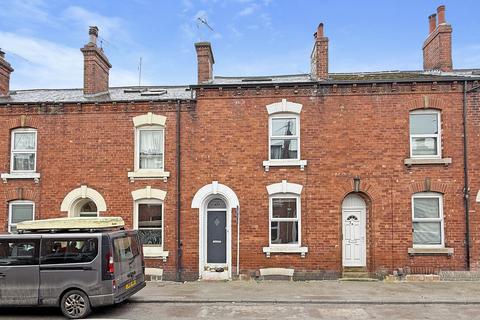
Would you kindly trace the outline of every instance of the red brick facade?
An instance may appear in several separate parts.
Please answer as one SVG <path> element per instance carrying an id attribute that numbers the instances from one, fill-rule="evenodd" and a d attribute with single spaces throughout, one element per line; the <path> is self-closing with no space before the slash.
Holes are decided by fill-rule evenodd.
<path id="1" fill-rule="evenodd" d="M 479 97 L 475 77 L 431 77 L 425 74 L 399 78 L 390 75 L 362 80 L 341 75 L 328 75 L 328 41 L 317 75 L 325 80 L 223 83 L 212 81 L 213 55 L 209 44 L 197 46 L 199 84 L 190 87 L 192 98 L 153 99 L 91 102 L 86 101 L 57 103 L 27 102 L 0 102 L 0 173 L 10 172 L 11 129 L 25 127 L 36 128 L 38 137 L 37 170 L 41 175 L 37 183 L 32 179 L 6 179 L 0 185 L 0 227 L 7 231 L 9 203 L 14 200 L 31 200 L 36 204 L 35 219 L 66 217 L 68 213 L 60 210 L 62 202 L 69 192 L 84 185 L 97 191 L 104 197 L 107 208 L 101 215 L 122 217 L 130 228 L 134 223 L 132 191 L 148 187 L 165 191 L 163 223 L 164 235 L 163 250 L 170 252 L 165 262 L 160 258 L 147 260 L 147 267 L 162 268 L 166 279 L 197 279 L 203 272 L 201 245 L 203 204 L 196 206 L 196 202 L 217 194 L 228 202 L 235 197 L 224 192 L 233 192 L 240 208 L 240 248 L 237 248 L 237 210 L 233 203 L 228 227 L 230 276 L 235 277 L 237 272 L 248 277 L 258 274 L 258 269 L 272 267 L 293 268 L 298 279 L 336 278 L 342 274 L 342 202 L 348 194 L 358 194 L 366 202 L 366 271 L 379 276 L 401 268 L 414 273 L 436 273 L 442 270 L 464 270 L 480 268 L 480 221 L 476 213 L 479 203 L 475 201 L 479 186 L 480 155 L 476 140 L 480 135 Z M 309 248 L 304 257 L 298 253 L 264 253 L 263 248 L 269 246 L 269 194 L 266 187 L 284 181 L 301 186 L 301 246 Z M 307 160 L 306 166 L 265 166 L 263 161 L 269 160 L 269 114 L 266 106 L 284 101 L 301 105 L 299 128 L 301 160 Z M 135 134 L 134 117 L 149 114 L 165 116 L 165 170 L 171 174 L 167 179 L 129 179 L 128 173 L 135 170 Z M 445 251 L 439 250 L 421 254 L 409 252 L 412 247 L 412 195 L 421 192 L 435 192 L 443 195 Z M 414 110 L 438 110 L 441 115 L 441 158 L 452 160 L 426 164 L 410 164 L 409 115 Z M 470 91 L 466 93 L 470 238 L 466 238 L 464 136 L 464 86 Z M 93 88 L 104 80 L 93 78 Z M 237 270 L 237 249 L 240 256 Z M 324 36 L 317 32 L 317 40 Z M 201 193 L 209 188 L 211 193 Z"/>

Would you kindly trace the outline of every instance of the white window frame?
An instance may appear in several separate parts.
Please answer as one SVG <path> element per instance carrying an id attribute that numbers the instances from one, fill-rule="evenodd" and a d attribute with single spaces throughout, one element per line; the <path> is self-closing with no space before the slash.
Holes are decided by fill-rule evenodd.
<path id="1" fill-rule="evenodd" d="M 412 211 L 412 240 L 413 248 L 445 248 L 444 222 L 443 201 L 443 195 L 439 193 L 429 192 L 422 192 L 420 193 L 416 193 L 412 195 L 411 203 Z M 413 225 L 414 222 L 440 222 L 441 244 L 434 244 L 430 245 L 426 244 L 413 244 L 413 234 L 414 230 Z M 414 205 L 414 200 L 421 198 L 434 198 L 439 199 L 439 218 L 415 218 Z"/>
<path id="2" fill-rule="evenodd" d="M 284 193 L 280 194 L 276 193 L 278 194 L 273 194 L 269 196 L 269 246 L 272 247 L 300 247 L 302 242 L 301 241 L 301 200 L 299 195 L 291 193 Z M 280 244 L 271 242 L 271 222 L 298 222 L 298 239 L 297 243 L 293 244 Z M 296 198 L 296 218 L 273 218 L 273 199 L 284 199 L 286 198 L 290 199 L 292 198 Z M 277 226 L 279 232 L 279 226 Z"/>
<path id="3" fill-rule="evenodd" d="M 11 231 L 11 227 L 17 225 L 16 223 L 12 223 L 12 216 L 13 212 L 12 207 L 15 205 L 24 205 L 29 204 L 27 205 L 32 205 L 32 210 L 33 214 L 32 216 L 32 220 L 35 220 L 35 204 L 33 201 L 25 200 L 17 200 L 9 202 L 8 222 L 8 230 L 9 234 Z"/>
<path id="4" fill-rule="evenodd" d="M 150 126 L 146 126 L 136 127 L 135 134 L 135 171 L 138 172 L 148 171 L 151 172 L 164 172 L 165 166 L 165 127 L 158 125 L 154 125 Z M 140 135 L 141 131 L 161 131 L 163 136 L 162 139 L 162 168 L 140 168 Z"/>
<path id="5" fill-rule="evenodd" d="M 161 235 L 162 243 L 158 245 L 155 244 L 151 245 L 147 245 L 143 244 L 144 249 L 145 248 L 155 248 L 160 250 L 158 251 L 163 251 L 164 245 L 164 229 L 165 225 L 164 220 L 164 201 L 156 199 L 141 199 L 135 201 L 134 220 L 134 226 L 133 226 L 135 230 L 139 230 L 138 224 L 139 212 L 139 205 L 142 204 L 151 204 L 162 205 L 162 210 L 161 214 L 162 216 L 162 220 Z"/>
<path id="6" fill-rule="evenodd" d="M 33 128 L 18 128 L 11 131 L 11 146 L 10 169 L 10 173 L 14 174 L 15 173 L 35 173 L 36 171 L 37 153 L 37 130 Z M 34 133 L 35 139 L 35 149 L 33 150 L 14 150 L 15 144 L 15 134 L 17 134 L 18 133 Z M 34 153 L 35 157 L 34 162 L 34 166 L 33 170 L 14 170 L 14 154 L 28 154 L 26 153 L 31 154 L 29 153 Z"/>
<path id="7" fill-rule="evenodd" d="M 442 134 L 441 130 L 442 126 L 441 119 L 441 111 L 432 109 L 428 109 L 426 110 L 417 110 L 409 112 L 409 128 L 410 150 L 410 158 L 431 159 L 440 159 L 442 156 Z M 410 117 L 413 115 L 418 115 L 420 114 L 428 114 L 437 116 L 438 132 L 437 134 L 412 134 L 410 126 Z M 413 155 L 413 138 L 437 138 L 437 155 Z"/>
<path id="8" fill-rule="evenodd" d="M 274 162 L 285 162 L 298 161 L 301 159 L 300 150 L 300 118 L 298 114 L 290 113 L 280 113 L 274 114 L 269 116 L 269 132 L 268 137 L 269 135 L 269 161 Z M 271 154 L 272 140 L 276 139 L 284 139 L 297 140 L 297 157 L 290 159 L 272 159 Z M 288 119 L 293 117 L 295 120 L 295 124 L 296 134 L 291 136 L 272 136 L 273 123 L 272 125 L 274 119 Z"/>

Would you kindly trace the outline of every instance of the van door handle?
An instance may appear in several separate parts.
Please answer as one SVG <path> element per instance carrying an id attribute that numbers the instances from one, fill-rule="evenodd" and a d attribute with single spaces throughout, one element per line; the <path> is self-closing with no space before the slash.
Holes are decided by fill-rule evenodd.
<path id="1" fill-rule="evenodd" d="M 4 273 L 0 273 L 0 278 L 5 278 L 6 276 Z"/>

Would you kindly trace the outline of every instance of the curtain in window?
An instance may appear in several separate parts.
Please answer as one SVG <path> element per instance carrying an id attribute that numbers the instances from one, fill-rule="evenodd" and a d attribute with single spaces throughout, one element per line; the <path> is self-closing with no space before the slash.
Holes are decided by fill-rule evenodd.
<path id="1" fill-rule="evenodd" d="M 33 219 L 33 206 L 29 204 L 13 204 L 12 207 L 12 213 L 11 222 L 15 224 L 24 221 L 28 221 Z"/>
<path id="2" fill-rule="evenodd" d="M 440 213 L 439 212 L 439 199 L 437 198 L 417 198 L 415 199 L 414 200 L 414 217 L 417 218 L 439 218 Z"/>
<path id="3" fill-rule="evenodd" d="M 14 150 L 34 150 L 35 148 L 35 133 L 31 132 L 27 132 L 23 133 L 15 133 L 14 136 Z"/>
<path id="4" fill-rule="evenodd" d="M 441 244 L 441 226 L 440 222 L 414 222 L 413 225 L 414 232 L 413 233 L 413 243 L 421 245 L 437 245 Z"/>
<path id="5" fill-rule="evenodd" d="M 138 204 L 138 229 L 139 234 L 142 244 L 157 245 L 162 245 L 162 204 Z"/>
<path id="6" fill-rule="evenodd" d="M 14 153 L 13 166 L 13 170 L 16 171 L 32 171 L 34 170 L 35 158 L 35 153 Z"/>
<path id="7" fill-rule="evenodd" d="M 153 169 L 163 169 L 163 130 L 141 130 L 140 133 L 140 168 Z"/>

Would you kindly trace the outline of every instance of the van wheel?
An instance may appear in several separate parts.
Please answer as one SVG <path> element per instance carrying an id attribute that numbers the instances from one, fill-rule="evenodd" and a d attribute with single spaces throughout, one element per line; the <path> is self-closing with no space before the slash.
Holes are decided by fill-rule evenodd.
<path id="1" fill-rule="evenodd" d="M 91 308 L 89 300 L 86 294 L 79 290 L 71 290 L 64 294 L 61 300 L 60 306 L 63 314 L 67 317 L 71 319 L 80 319 L 85 317 L 89 315 L 91 311 Z"/>

